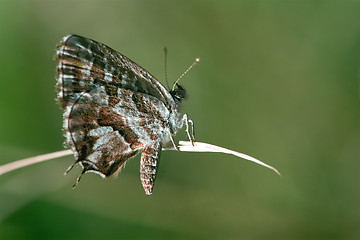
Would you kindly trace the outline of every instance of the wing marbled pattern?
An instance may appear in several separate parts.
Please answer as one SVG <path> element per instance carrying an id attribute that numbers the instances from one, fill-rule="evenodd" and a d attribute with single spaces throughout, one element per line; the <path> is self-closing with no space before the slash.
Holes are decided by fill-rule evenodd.
<path id="1" fill-rule="evenodd" d="M 81 92 L 97 91 L 97 87 L 105 87 L 105 90 L 110 91 L 113 89 L 122 88 L 131 90 L 152 96 L 163 102 L 169 109 L 177 105 L 167 90 L 148 72 L 125 56 L 105 45 L 95 41 L 75 35 L 70 35 L 63 38 L 61 42 L 58 44 L 56 58 L 59 62 L 58 71 L 58 77 L 59 81 L 57 87 L 63 92 L 59 92 L 59 100 L 63 103 L 70 102 L 78 98 L 78 94 Z M 66 81 L 60 81 L 62 77 Z"/>
<path id="2" fill-rule="evenodd" d="M 57 71 L 57 84 L 58 100 L 64 110 L 64 134 L 66 138 L 66 144 L 73 150 L 76 160 L 83 168 L 83 173 L 94 172 L 104 177 L 109 176 L 120 170 L 125 161 L 138 153 L 143 152 L 141 160 L 141 180 L 146 193 L 151 194 L 156 174 L 156 168 L 148 166 L 157 166 L 161 149 L 161 144 L 170 140 L 171 134 L 175 134 L 178 128 L 182 127 L 182 121 L 179 120 L 178 103 L 166 89 L 149 73 L 126 57 L 105 45 L 89 39 L 74 35 L 70 35 L 63 38 L 57 47 L 56 58 L 58 62 Z M 145 170 L 151 168 L 151 173 Z"/>

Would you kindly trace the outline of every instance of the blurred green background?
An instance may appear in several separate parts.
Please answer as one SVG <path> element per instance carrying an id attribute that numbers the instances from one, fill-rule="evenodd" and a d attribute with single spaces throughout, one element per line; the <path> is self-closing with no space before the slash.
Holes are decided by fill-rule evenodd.
<path id="1" fill-rule="evenodd" d="M 0 176 L 0 239 L 308 239 L 360 239 L 360 135 L 359 62 L 360 40 L 360 1 L 199 1 L 139 1 L 69 1 L 38 1 L 0 0 L 0 165 L 27 157 L 62 150 L 62 112 L 55 102 L 55 63 L 53 59 L 56 45 L 64 35 L 71 33 L 82 35 L 104 43 L 126 55 L 164 82 L 164 66 L 163 47 L 168 46 L 168 76 L 171 83 L 199 56 L 202 61 L 180 81 L 191 96 L 182 109 L 195 121 L 197 140 L 222 146 L 252 155 L 278 168 L 284 177 L 279 177 L 270 170 L 225 154 L 163 152 L 153 196 L 146 196 L 139 180 L 139 156 L 129 161 L 118 177 L 104 180 L 93 174 L 86 174 L 75 191 L 71 187 L 80 171 L 79 167 L 63 177 L 64 170 L 75 160 L 70 156 L 25 168 Z M 177 139 L 186 139 L 182 130 Z"/>

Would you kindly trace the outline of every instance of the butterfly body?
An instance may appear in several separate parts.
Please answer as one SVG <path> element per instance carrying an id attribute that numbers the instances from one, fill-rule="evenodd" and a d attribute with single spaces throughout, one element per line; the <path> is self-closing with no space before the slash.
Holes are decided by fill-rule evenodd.
<path id="1" fill-rule="evenodd" d="M 187 120 L 186 114 L 181 118 L 180 109 L 180 104 L 186 95 L 186 91 L 180 86 L 170 92 L 147 71 L 123 55 L 105 45 L 89 39 L 75 35 L 68 35 L 61 40 L 57 47 L 56 58 L 58 62 L 57 71 L 57 84 L 58 100 L 64 110 L 64 118 L 63 128 L 66 139 L 66 145 L 70 147 L 74 153 L 76 160 L 83 168 L 82 174 L 88 172 L 94 172 L 104 177 L 108 177 L 119 171 L 125 162 L 130 158 L 141 152 L 140 177 L 146 194 L 151 195 L 159 162 L 161 149 L 164 144 L 172 140 L 172 136 L 180 129 Z"/>

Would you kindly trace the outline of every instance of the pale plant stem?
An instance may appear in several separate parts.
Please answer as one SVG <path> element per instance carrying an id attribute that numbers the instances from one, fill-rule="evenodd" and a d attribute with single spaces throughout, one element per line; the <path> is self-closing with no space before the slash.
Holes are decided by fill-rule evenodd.
<path id="1" fill-rule="evenodd" d="M 39 155 L 37 156 L 24 159 L 13 162 L 0 166 L 0 175 L 4 174 L 11 171 L 24 167 L 38 163 L 58 158 L 72 154 L 72 150 L 62 150 L 64 151 L 60 151 L 47 154 Z"/>
<path id="2" fill-rule="evenodd" d="M 180 141 L 178 147 L 179 151 L 188 152 L 216 152 L 230 154 L 236 156 L 263 166 L 272 170 L 280 175 L 279 171 L 273 167 L 255 158 L 248 155 L 231 150 L 214 145 L 209 144 L 200 142 Z M 71 150 L 64 150 L 60 151 L 24 159 L 13 162 L 0 166 L 0 175 L 4 174 L 11 171 L 24 167 L 38 163 L 54 159 L 69 155 L 73 155 Z M 163 148 L 163 150 L 177 150 L 173 147 L 169 148 Z"/>

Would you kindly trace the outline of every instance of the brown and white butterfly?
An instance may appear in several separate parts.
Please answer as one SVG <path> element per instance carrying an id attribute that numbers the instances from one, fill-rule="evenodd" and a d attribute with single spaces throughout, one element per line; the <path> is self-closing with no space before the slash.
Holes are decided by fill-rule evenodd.
<path id="1" fill-rule="evenodd" d="M 152 193 L 162 147 L 166 143 L 171 141 L 176 147 L 172 137 L 186 124 L 188 137 L 193 142 L 193 138 L 188 131 L 189 121 L 186 114 L 180 115 L 180 104 L 187 96 L 185 89 L 177 84 L 169 91 L 154 77 L 147 71 L 120 53 L 101 43 L 76 35 L 68 35 L 63 38 L 57 46 L 55 59 L 57 60 L 57 99 L 64 111 L 63 120 L 63 128 L 66 139 L 66 145 L 70 147 L 74 153 L 76 160 L 74 164 L 70 166 L 67 172 L 77 163 L 83 168 L 82 173 L 93 172 L 103 177 L 108 177 L 119 171 L 126 161 L 141 152 L 140 175 L 142 184 L 147 195 Z M 80 181 L 80 174 L 74 186 Z"/>

